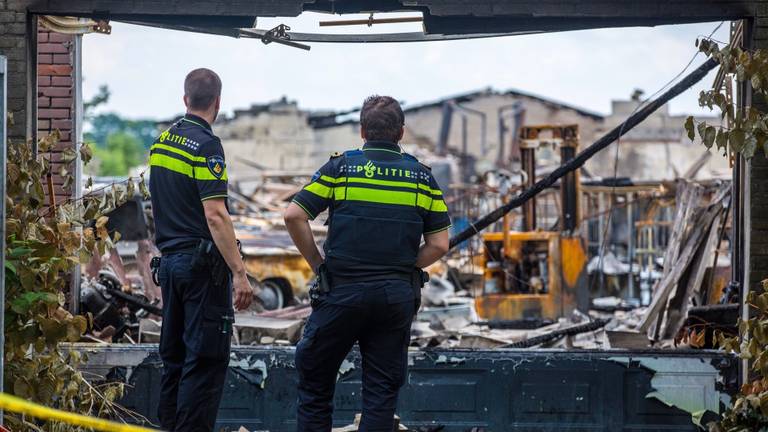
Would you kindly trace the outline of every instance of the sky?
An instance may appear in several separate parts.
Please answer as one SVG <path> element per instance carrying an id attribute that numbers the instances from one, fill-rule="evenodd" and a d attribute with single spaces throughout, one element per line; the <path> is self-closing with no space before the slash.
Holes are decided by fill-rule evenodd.
<path id="1" fill-rule="evenodd" d="M 327 109 L 341 110 L 357 107 L 370 93 L 391 95 L 409 105 L 437 100 L 447 96 L 491 87 L 501 90 L 514 89 L 536 94 L 602 114 L 609 114 L 612 99 L 626 99 L 636 87 L 651 95 L 679 73 L 697 52 L 694 43 L 697 37 L 708 36 L 719 23 L 578 31 L 476 40 L 387 44 L 313 44 L 310 52 L 276 44 L 265 45 L 258 39 L 240 39 L 112 23 L 112 35 L 90 34 L 83 41 L 84 95 L 86 101 L 96 93 L 100 85 L 107 84 L 111 91 L 111 99 L 99 110 L 115 112 L 129 118 L 168 119 L 182 112 L 183 79 L 187 72 L 198 67 L 212 68 L 223 80 L 222 113 L 284 97 L 297 101 L 301 108 L 314 110 Z M 352 33 L 420 31 L 419 23 L 368 27 L 319 28 L 318 21 L 343 18 L 317 14 L 304 14 L 294 19 L 259 19 L 257 28 L 267 29 L 284 22 L 299 32 L 343 32 Z M 698 92 L 712 85 L 714 73 L 670 103 L 672 113 L 707 114 L 709 110 L 698 108 Z M 728 39 L 728 23 L 724 23 L 714 38 L 722 41 Z M 706 60 L 699 53 L 689 71 Z"/>

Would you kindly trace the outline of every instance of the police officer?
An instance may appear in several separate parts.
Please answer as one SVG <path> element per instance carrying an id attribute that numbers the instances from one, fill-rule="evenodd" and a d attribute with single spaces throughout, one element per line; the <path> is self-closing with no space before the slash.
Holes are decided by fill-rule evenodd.
<path id="1" fill-rule="evenodd" d="M 359 431 L 392 431 L 399 388 L 404 384 L 411 323 L 420 301 L 421 269 L 439 260 L 448 250 L 450 221 L 442 194 L 428 167 L 402 151 L 398 144 L 403 135 L 404 114 L 397 101 L 387 96 L 371 96 L 365 101 L 360 114 L 361 136 L 365 141 L 364 148 L 333 156 L 313 177 L 310 183 L 297 194 L 285 213 L 287 228 L 297 247 L 307 261 L 328 282 L 329 292 L 317 296 L 296 353 L 296 366 L 299 374 L 298 431 L 330 431 L 332 425 L 333 395 L 338 369 L 353 345 L 358 342 L 363 361 L 362 418 Z M 308 221 L 329 208 L 329 229 L 322 256 L 315 244 Z"/>
<path id="2" fill-rule="evenodd" d="M 246 309 L 252 300 L 252 292 L 238 248 L 232 223 L 227 208 L 227 175 L 224 154 L 220 141 L 213 133 L 211 127 L 219 111 L 221 82 L 217 74 L 207 69 L 195 69 L 188 74 L 184 83 L 184 100 L 187 110 L 185 115 L 157 138 L 150 151 L 150 188 L 153 214 L 156 226 L 156 243 L 162 254 L 158 272 L 163 301 L 163 318 L 160 348 L 163 370 L 158 414 L 162 428 L 169 431 L 213 431 L 228 365 L 233 316 L 232 291 L 234 287 L 234 307 Z"/>

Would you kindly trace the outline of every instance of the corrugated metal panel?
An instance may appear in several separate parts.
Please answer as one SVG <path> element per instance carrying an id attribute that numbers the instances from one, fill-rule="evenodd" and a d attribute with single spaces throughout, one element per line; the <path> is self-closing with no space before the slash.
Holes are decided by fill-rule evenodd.
<path id="1" fill-rule="evenodd" d="M 696 431 L 690 413 L 707 409 L 713 417 L 729 399 L 727 395 L 735 390 L 737 362 L 719 353 L 702 351 L 666 352 L 515 350 L 443 350 L 411 351 L 408 381 L 401 393 L 398 413 L 408 427 L 444 425 L 446 431 L 463 431 L 478 427 L 491 431 Z M 220 430 L 237 430 L 242 424 L 250 430 L 295 431 L 296 389 L 297 378 L 293 360 L 293 348 L 255 347 L 238 349 L 233 354 L 227 385 L 219 416 Z M 160 364 L 152 346 L 113 347 L 90 350 L 90 365 L 104 373 L 110 369 L 113 377 L 122 376 L 132 385 L 123 403 L 154 420 L 158 393 Z M 359 355 L 355 350 L 342 366 L 337 385 L 334 423 L 339 426 L 349 424 L 360 408 L 361 369 Z"/>

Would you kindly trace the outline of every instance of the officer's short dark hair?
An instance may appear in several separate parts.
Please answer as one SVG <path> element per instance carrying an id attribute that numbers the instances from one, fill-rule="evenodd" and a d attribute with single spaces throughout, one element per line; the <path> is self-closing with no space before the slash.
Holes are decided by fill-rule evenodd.
<path id="1" fill-rule="evenodd" d="M 195 110 L 207 110 L 220 95 L 222 86 L 221 80 L 217 74 L 209 69 L 203 68 L 199 68 L 188 73 L 185 79 L 184 86 L 184 93 L 187 98 L 188 108 Z"/>
<path id="2" fill-rule="evenodd" d="M 398 101 L 389 96 L 372 95 L 366 99 L 361 110 L 360 117 L 360 123 L 365 132 L 365 139 L 373 141 L 386 141 L 397 142 L 400 137 L 400 131 L 404 124 L 404 113 Z"/>

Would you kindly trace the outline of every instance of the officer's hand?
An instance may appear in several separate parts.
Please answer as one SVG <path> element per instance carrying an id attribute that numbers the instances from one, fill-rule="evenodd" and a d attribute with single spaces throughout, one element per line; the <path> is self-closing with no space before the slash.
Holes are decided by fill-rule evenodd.
<path id="1" fill-rule="evenodd" d="M 250 305 L 253 298 L 253 290 L 244 272 L 243 274 L 233 275 L 233 299 L 234 307 L 238 310 L 246 310 Z"/>

